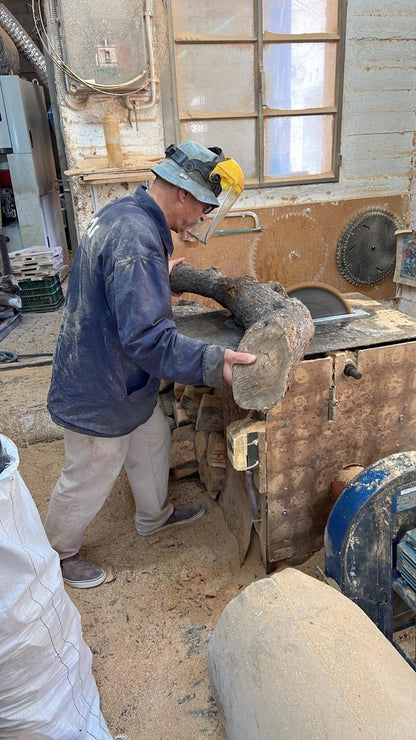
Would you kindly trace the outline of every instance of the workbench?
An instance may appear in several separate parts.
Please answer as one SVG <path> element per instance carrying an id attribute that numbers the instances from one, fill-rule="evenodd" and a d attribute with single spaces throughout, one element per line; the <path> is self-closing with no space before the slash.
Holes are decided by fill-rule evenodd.
<path id="1" fill-rule="evenodd" d="M 330 484 L 344 467 L 351 465 L 367 466 L 395 452 L 416 449 L 416 320 L 392 307 L 355 293 L 344 295 L 353 312 L 339 316 L 315 320 L 315 334 L 284 398 L 261 416 L 265 427 L 265 436 L 259 447 L 258 463 L 253 472 L 258 515 L 254 516 L 247 492 L 247 473 L 236 471 L 228 460 L 225 484 L 219 500 L 229 527 L 237 540 L 242 561 L 249 546 L 253 526 L 259 538 L 265 569 L 270 571 L 283 561 L 292 564 L 301 563 L 322 546 L 325 525 L 334 500 L 330 496 Z M 182 315 L 179 306 L 174 313 L 179 332 L 236 349 L 243 333 L 225 310 Z M 235 404 L 230 387 L 224 389 L 224 421 L 226 426 L 250 413 Z M 352 374 L 343 372 L 347 366 Z"/>

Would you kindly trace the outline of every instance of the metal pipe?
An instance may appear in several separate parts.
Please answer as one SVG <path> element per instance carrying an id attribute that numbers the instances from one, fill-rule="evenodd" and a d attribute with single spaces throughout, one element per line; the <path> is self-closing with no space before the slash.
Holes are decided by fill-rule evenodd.
<path id="1" fill-rule="evenodd" d="M 145 5 L 144 18 L 149 57 L 150 87 L 150 98 L 148 103 L 139 106 L 140 111 L 151 107 L 155 104 L 156 98 L 156 85 L 155 66 L 153 46 L 153 40 L 151 22 L 152 15 L 151 0 L 146 0 Z"/>
<path id="2" fill-rule="evenodd" d="M 17 20 L 4 5 L 0 3 L 0 24 L 13 41 L 16 46 L 33 65 L 37 71 L 41 82 L 45 87 L 49 87 L 45 58 L 28 34 Z"/>

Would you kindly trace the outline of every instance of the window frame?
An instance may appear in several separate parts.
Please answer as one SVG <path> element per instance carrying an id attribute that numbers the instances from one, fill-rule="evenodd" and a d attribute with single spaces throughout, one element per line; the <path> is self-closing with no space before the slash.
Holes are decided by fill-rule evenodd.
<path id="1" fill-rule="evenodd" d="M 268 32 L 266 39 L 263 30 L 263 7 L 262 0 L 253 0 L 256 27 L 254 36 L 220 36 L 197 34 L 193 33 L 191 38 L 185 34 L 174 34 L 173 7 L 174 0 L 167 0 L 167 32 L 169 44 L 170 70 L 172 98 L 171 114 L 174 118 L 173 130 L 177 144 L 182 140 L 181 125 L 191 120 L 201 120 L 218 121 L 237 119 L 256 119 L 256 149 L 258 178 L 246 180 L 245 189 L 258 189 L 338 181 L 341 162 L 341 133 L 347 4 L 347 0 L 338 0 L 338 27 L 336 33 L 276 34 Z M 204 44 L 254 44 L 255 48 L 257 88 L 254 92 L 257 103 L 257 110 L 253 112 L 236 111 L 231 113 L 199 111 L 199 115 L 181 114 L 179 108 L 179 95 L 176 68 L 177 50 L 184 45 L 197 43 Z M 264 43 L 271 44 L 327 43 L 336 44 L 336 63 L 334 105 L 292 110 L 267 108 L 265 98 L 265 78 L 263 68 Z M 269 118 L 300 117 L 313 115 L 323 116 L 328 115 L 333 116 L 333 130 L 330 173 L 276 177 L 264 176 L 265 138 L 265 121 Z"/>

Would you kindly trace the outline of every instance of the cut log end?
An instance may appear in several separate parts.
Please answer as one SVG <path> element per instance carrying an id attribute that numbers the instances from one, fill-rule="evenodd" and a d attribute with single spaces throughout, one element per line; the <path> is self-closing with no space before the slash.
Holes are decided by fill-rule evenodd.
<path id="1" fill-rule="evenodd" d="M 296 341 L 288 341 L 288 332 L 284 330 L 279 319 L 271 318 L 264 327 L 260 328 L 257 324 L 246 331 L 240 343 L 238 351 L 254 353 L 258 359 L 251 365 L 235 365 L 233 369 L 233 393 L 235 401 L 241 408 L 265 411 L 271 408 L 285 395 L 293 376 L 294 371 L 300 359 Z M 298 346 L 303 352 L 303 340 Z"/>

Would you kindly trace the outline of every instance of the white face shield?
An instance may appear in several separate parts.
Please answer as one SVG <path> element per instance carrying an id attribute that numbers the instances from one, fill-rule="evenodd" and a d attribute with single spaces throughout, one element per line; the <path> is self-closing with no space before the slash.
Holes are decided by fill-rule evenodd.
<path id="1" fill-rule="evenodd" d="M 234 160 L 227 158 L 226 160 L 218 163 L 212 172 L 220 174 L 222 191 L 217 198 L 220 204 L 217 210 L 208 215 L 205 219 L 200 221 L 188 230 L 189 235 L 195 238 L 202 243 L 206 244 L 210 236 L 218 230 L 219 225 L 241 194 L 244 188 L 244 177 L 241 168 Z"/>
<path id="2" fill-rule="evenodd" d="M 224 191 L 217 197 L 220 204 L 219 208 L 206 216 L 205 220 L 201 220 L 189 229 L 187 233 L 203 244 L 207 244 L 208 239 L 217 231 L 221 222 L 237 200 L 240 194 L 230 190 L 228 192 Z"/>

